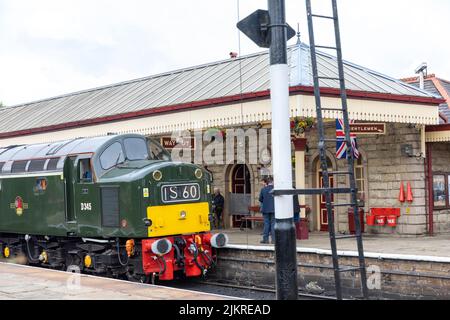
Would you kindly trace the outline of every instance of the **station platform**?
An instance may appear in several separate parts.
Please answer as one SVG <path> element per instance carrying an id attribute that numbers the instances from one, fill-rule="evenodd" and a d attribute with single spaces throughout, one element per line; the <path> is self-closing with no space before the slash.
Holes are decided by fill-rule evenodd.
<path id="1" fill-rule="evenodd" d="M 71 273 L 21 265 L 10 264 L 0 262 L 0 300 L 230 300 L 232 297 L 203 293 L 194 291 L 143 284 L 126 281 L 79 274 L 75 275 Z"/>
<path id="2" fill-rule="evenodd" d="M 393 236 L 364 234 L 363 238 L 364 248 L 367 255 L 371 256 L 375 255 L 392 256 L 400 255 L 424 257 L 429 257 L 429 260 L 435 260 L 439 258 L 450 261 L 450 235 L 441 235 L 433 237 L 401 237 Z M 263 244 L 259 244 L 262 239 L 261 229 L 248 230 L 230 229 L 225 230 L 220 230 L 229 236 L 229 244 L 235 247 L 237 246 L 246 247 L 247 245 L 253 247 L 271 247 L 271 245 Z M 308 240 L 297 240 L 297 245 L 299 251 L 322 250 L 330 250 L 329 236 L 327 232 L 310 233 Z M 338 250 L 350 252 L 357 251 L 356 243 L 355 239 L 344 239 L 338 241 Z"/>
<path id="3" fill-rule="evenodd" d="M 366 234 L 363 236 L 365 261 L 370 281 L 370 297 L 376 299 L 416 299 L 429 300 L 441 299 L 446 300 L 450 299 L 450 235 L 442 235 L 434 237 L 404 237 Z M 244 283 L 248 286 L 254 286 L 275 285 L 274 281 L 276 268 L 274 245 L 261 244 L 261 230 L 220 230 L 229 236 L 229 244 L 218 252 L 218 260 L 217 281 L 224 281 Z M 335 289 L 329 235 L 325 233 L 311 233 L 308 240 L 297 240 L 297 257 L 299 281 L 299 288 L 304 292 L 334 296 Z M 340 239 L 338 243 L 339 262 L 341 266 L 350 266 L 354 267 L 359 265 L 358 254 L 355 239 Z M 342 287 L 345 292 L 345 296 L 354 297 L 359 297 L 361 292 L 358 272 L 342 273 Z"/>

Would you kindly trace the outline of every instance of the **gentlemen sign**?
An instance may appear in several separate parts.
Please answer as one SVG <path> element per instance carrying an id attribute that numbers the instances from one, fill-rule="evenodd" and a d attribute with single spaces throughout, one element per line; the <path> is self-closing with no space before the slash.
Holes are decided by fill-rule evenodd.
<path id="1" fill-rule="evenodd" d="M 386 126 L 385 124 L 375 123 L 358 123 L 354 124 L 350 124 L 351 132 L 352 133 L 358 135 L 366 135 L 377 134 L 382 135 L 386 134 Z"/>
<path id="2" fill-rule="evenodd" d="M 181 138 L 163 137 L 161 139 L 161 145 L 166 149 L 173 149 L 177 147 L 184 149 L 189 149 L 194 150 L 195 148 L 195 139 L 190 137 Z"/>

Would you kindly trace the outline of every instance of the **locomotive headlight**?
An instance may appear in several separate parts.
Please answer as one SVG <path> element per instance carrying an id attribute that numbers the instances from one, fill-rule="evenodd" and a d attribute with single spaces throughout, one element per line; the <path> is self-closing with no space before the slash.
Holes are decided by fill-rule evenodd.
<path id="1" fill-rule="evenodd" d="M 222 233 L 217 233 L 219 234 L 214 234 L 211 238 L 210 242 L 213 248 L 221 248 L 225 247 L 228 243 L 228 239 L 229 240 L 227 235 Z"/>
<path id="2" fill-rule="evenodd" d="M 153 179 L 156 181 L 161 181 L 162 177 L 162 172 L 158 170 L 157 170 L 153 172 Z"/>
<path id="3" fill-rule="evenodd" d="M 165 239 L 161 239 L 152 243 L 151 248 L 152 252 L 157 255 L 164 255 L 168 253 L 172 250 L 172 244 L 169 240 Z"/>
<path id="4" fill-rule="evenodd" d="M 195 176 L 197 179 L 201 179 L 203 176 L 203 171 L 200 169 L 196 169 L 195 172 Z"/>

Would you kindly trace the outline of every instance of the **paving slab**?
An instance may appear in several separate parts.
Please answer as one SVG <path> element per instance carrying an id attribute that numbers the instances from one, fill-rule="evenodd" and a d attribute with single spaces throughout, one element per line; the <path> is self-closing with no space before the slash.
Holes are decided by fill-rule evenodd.
<path id="1" fill-rule="evenodd" d="M 194 291 L 171 288 L 98 277 L 86 275 L 75 275 L 71 273 L 21 265 L 17 265 L 0 262 L 0 300 L 15 300 L 19 299 L 34 300 L 229 300 L 234 298 L 225 296 L 211 294 Z"/>

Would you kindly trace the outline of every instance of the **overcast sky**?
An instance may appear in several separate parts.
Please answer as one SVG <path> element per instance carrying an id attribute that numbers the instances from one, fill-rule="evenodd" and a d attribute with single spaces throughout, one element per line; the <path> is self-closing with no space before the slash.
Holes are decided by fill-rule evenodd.
<path id="1" fill-rule="evenodd" d="M 230 51 L 238 51 L 238 33 L 235 26 L 238 19 L 237 0 L 75 0 L 0 0 L 0 100 L 7 106 L 80 90 L 146 76 L 185 67 L 226 59 Z M 450 0 L 339 0 L 344 59 L 395 77 L 413 76 L 415 68 L 422 62 L 429 62 L 429 73 L 435 73 L 440 77 L 450 79 Z M 304 0 L 286 0 L 288 23 L 296 29 L 299 21 L 303 41 L 308 42 Z M 240 19 L 259 8 L 267 9 L 267 0 L 240 0 Z M 319 43 L 328 42 L 333 31 L 330 24 L 319 23 L 316 28 Z M 261 50 L 241 35 L 241 55 Z M 313 0 L 317 13 L 326 13 L 331 1 Z"/>

